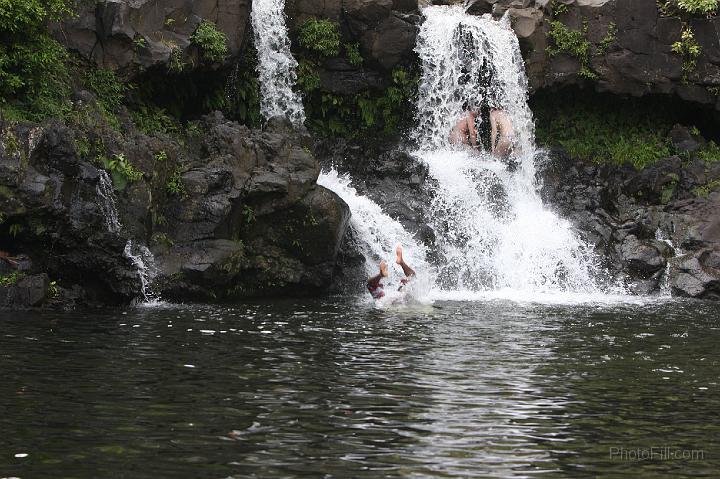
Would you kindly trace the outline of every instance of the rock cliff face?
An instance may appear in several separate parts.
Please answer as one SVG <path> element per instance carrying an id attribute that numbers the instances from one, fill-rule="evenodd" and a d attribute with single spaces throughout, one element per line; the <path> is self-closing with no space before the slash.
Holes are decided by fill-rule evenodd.
<path id="1" fill-rule="evenodd" d="M 679 157 L 671 157 L 641 171 L 629 166 L 600 166 L 567 158 L 560 152 L 556 152 L 541 171 L 544 198 L 575 224 L 585 237 L 602 255 L 611 274 L 626 277 L 631 288 L 642 294 L 656 292 L 663 288 L 670 289 L 673 295 L 710 299 L 720 299 L 720 273 L 718 260 L 720 253 L 720 218 L 717 214 L 720 203 L 720 192 L 717 188 L 703 191 L 708 179 L 720 177 L 720 164 L 697 159 L 684 167 Z"/>
<path id="2" fill-rule="evenodd" d="M 307 133 L 293 129 L 282 121 L 271 121 L 264 130 L 251 130 L 225 119 L 218 112 L 195 125 L 199 134 L 182 138 L 167 135 L 149 136 L 129 127 L 123 134 L 95 132 L 93 143 L 102 144 L 107 157 L 128 159 L 138 170 L 134 181 L 112 183 L 94 155 L 78 153 L 78 133 L 61 124 L 37 127 L 3 123 L 0 127 L 0 239 L 2 275 L 18 268 L 13 284 L 0 285 L 0 302 L 12 306 L 36 306 L 55 297 L 93 303 L 125 304 L 143 293 L 143 280 L 151 280 L 150 289 L 176 301 L 226 299 L 260 295 L 315 294 L 328 288 L 349 216 L 348 207 L 333 193 L 315 184 L 320 166 L 310 153 Z M 147 244 L 156 257 L 154 266 L 144 257 L 150 276 L 143 276 L 132 256 L 136 255 L 133 245 Z"/>
<path id="3" fill-rule="evenodd" d="M 154 66 L 167 65 L 174 50 L 195 65 L 200 65 L 200 53 L 190 38 L 204 19 L 212 21 L 227 35 L 230 58 L 239 52 L 243 44 L 248 24 L 251 2 L 246 0 L 102 0 L 95 2 L 78 2 L 78 14 L 53 27 L 56 37 L 72 50 L 104 67 L 119 71 L 132 76 Z"/>
<path id="4" fill-rule="evenodd" d="M 688 101 L 720 109 L 720 17 L 688 16 L 673 10 L 661 9 L 655 0 L 475 0 L 469 8 L 469 13 L 499 16 L 507 13 L 520 40 L 532 89 L 582 84 L 600 91 L 624 95 L 675 94 Z M 214 67 L 203 63 L 191 37 L 203 19 L 212 20 L 228 39 L 229 55 L 225 63 L 233 64 L 237 55 L 247 43 L 251 2 L 247 0 L 106 0 L 95 3 L 82 2 L 78 15 L 55 26 L 56 37 L 73 50 L 101 65 L 133 76 L 155 66 L 166 66 L 175 51 L 192 67 Z M 352 94 L 371 88 L 383 88 L 393 67 L 413 62 L 417 27 L 422 20 L 417 0 L 287 0 L 286 9 L 292 36 L 308 18 L 326 18 L 339 23 L 343 42 L 359 42 L 363 65 L 352 65 L 342 56 L 323 60 L 320 73 L 323 89 L 336 94 Z M 554 47 L 553 28 L 574 32 L 579 53 L 561 49 L 551 56 L 547 47 Z M 691 31 L 700 51 L 694 59 L 673 51 L 673 44 L 681 41 L 684 30 Z"/>

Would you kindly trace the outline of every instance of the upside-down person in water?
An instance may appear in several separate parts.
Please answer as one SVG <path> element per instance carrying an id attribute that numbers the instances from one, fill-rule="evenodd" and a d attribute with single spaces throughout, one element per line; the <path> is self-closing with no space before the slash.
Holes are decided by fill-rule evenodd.
<path id="1" fill-rule="evenodd" d="M 374 299 L 379 299 L 385 296 L 384 287 L 381 281 L 388 276 L 388 269 L 387 264 L 384 260 L 381 261 L 379 266 L 380 270 L 379 274 L 368 279 L 367 284 L 368 290 Z M 396 249 L 396 263 L 402 268 L 406 278 L 402 279 L 398 291 L 401 291 L 411 278 L 415 277 L 416 275 L 415 271 L 404 262 L 402 246 L 398 245 Z"/>

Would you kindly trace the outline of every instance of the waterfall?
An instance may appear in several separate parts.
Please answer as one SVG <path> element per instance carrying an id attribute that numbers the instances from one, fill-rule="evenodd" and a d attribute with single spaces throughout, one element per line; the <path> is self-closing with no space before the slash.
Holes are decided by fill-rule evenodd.
<path id="1" fill-rule="evenodd" d="M 416 271 L 418 279 L 413 285 L 415 298 L 424 297 L 432 285 L 433 269 L 428 262 L 426 249 L 424 245 L 416 241 L 413 237 L 399 222 L 383 212 L 380 206 L 369 198 L 359 194 L 350 184 L 350 178 L 339 174 L 334 168 L 320 173 L 318 184 L 332 190 L 347 203 L 351 211 L 350 227 L 354 229 L 358 236 L 362 241 L 360 248 L 366 259 L 366 272 L 369 277 L 377 274 L 379 261 L 383 259 L 389 264 L 391 276 L 387 279 L 390 283 L 399 281 L 403 277 L 401 269 L 395 263 L 395 247 L 399 244 L 404 247 L 404 259 Z"/>
<path id="2" fill-rule="evenodd" d="M 297 63 L 292 55 L 284 11 L 284 0 L 253 0 L 252 5 L 251 18 L 254 35 L 254 39 L 258 57 L 258 71 L 261 97 L 260 102 L 261 113 L 266 120 L 274 116 L 287 116 L 295 125 L 302 125 L 306 119 L 300 95 L 292 90 L 297 79 L 296 72 Z"/>
<path id="3" fill-rule="evenodd" d="M 105 170 L 99 170 L 99 175 L 98 182 L 96 186 L 96 193 L 100 200 L 99 205 L 101 211 L 104 216 L 107 229 L 109 233 L 118 233 L 122 227 L 119 218 L 112 181 Z"/>
<path id="4" fill-rule="evenodd" d="M 145 246 L 141 244 L 135 244 L 132 240 L 128 240 L 125 246 L 123 254 L 126 258 L 130 260 L 136 269 L 141 285 L 141 296 L 139 300 L 144 303 L 159 301 L 160 297 L 151 290 L 150 284 L 156 276 L 158 272 L 152 252 Z"/>
<path id="5" fill-rule="evenodd" d="M 414 136 L 419 148 L 413 155 L 428 166 L 434 198 L 428 209 L 431 225 L 435 229 L 438 249 L 444 257 L 438 266 L 438 284 L 442 289 L 454 291 L 484 291 L 506 289 L 530 294 L 567 292 L 591 294 L 601 291 L 595 279 L 600 273 L 597 260 L 591 247 L 579 238 L 569 223 L 544 206 L 538 192 L 535 164 L 543 156 L 535 147 L 532 114 L 527 104 L 527 81 L 517 39 L 506 18 L 497 21 L 488 16 L 479 17 L 467 15 L 461 6 L 431 6 L 423 9 L 425 20 L 420 29 L 416 50 L 423 65 L 418 95 L 418 120 Z M 484 151 L 450 145 L 449 133 L 465 109 L 486 110 L 488 102 L 504 111 L 511 120 L 515 135 L 514 168 Z M 479 131 L 487 127 L 487 116 L 480 115 Z"/>

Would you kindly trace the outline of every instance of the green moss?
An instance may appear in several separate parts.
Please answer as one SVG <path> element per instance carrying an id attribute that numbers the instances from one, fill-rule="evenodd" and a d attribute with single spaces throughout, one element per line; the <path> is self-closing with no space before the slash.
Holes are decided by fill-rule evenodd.
<path id="1" fill-rule="evenodd" d="M 300 27 L 298 38 L 301 47 L 311 52 L 318 54 L 323 57 L 329 57 L 338 56 L 340 52 L 340 36 L 338 23 L 323 19 L 311 18 Z"/>
<path id="2" fill-rule="evenodd" d="M 212 22 L 207 20 L 203 20 L 191 38 L 192 42 L 199 47 L 204 60 L 215 63 L 223 62 L 227 56 L 228 51 L 227 40 L 225 33 L 217 29 L 216 25 Z"/>

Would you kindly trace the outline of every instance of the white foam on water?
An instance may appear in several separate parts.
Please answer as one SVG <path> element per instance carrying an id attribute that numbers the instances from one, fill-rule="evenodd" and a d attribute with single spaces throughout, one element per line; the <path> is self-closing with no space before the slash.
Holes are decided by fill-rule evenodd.
<path id="1" fill-rule="evenodd" d="M 277 116 L 285 116 L 298 126 L 305 122 L 305 114 L 300 95 L 293 90 L 297 77 L 296 72 L 297 62 L 292 55 L 284 11 L 285 0 L 253 0 L 252 5 L 251 18 L 254 35 L 254 40 L 258 58 L 257 68 L 259 76 L 260 94 L 260 107 L 261 113 L 265 119 Z"/>

